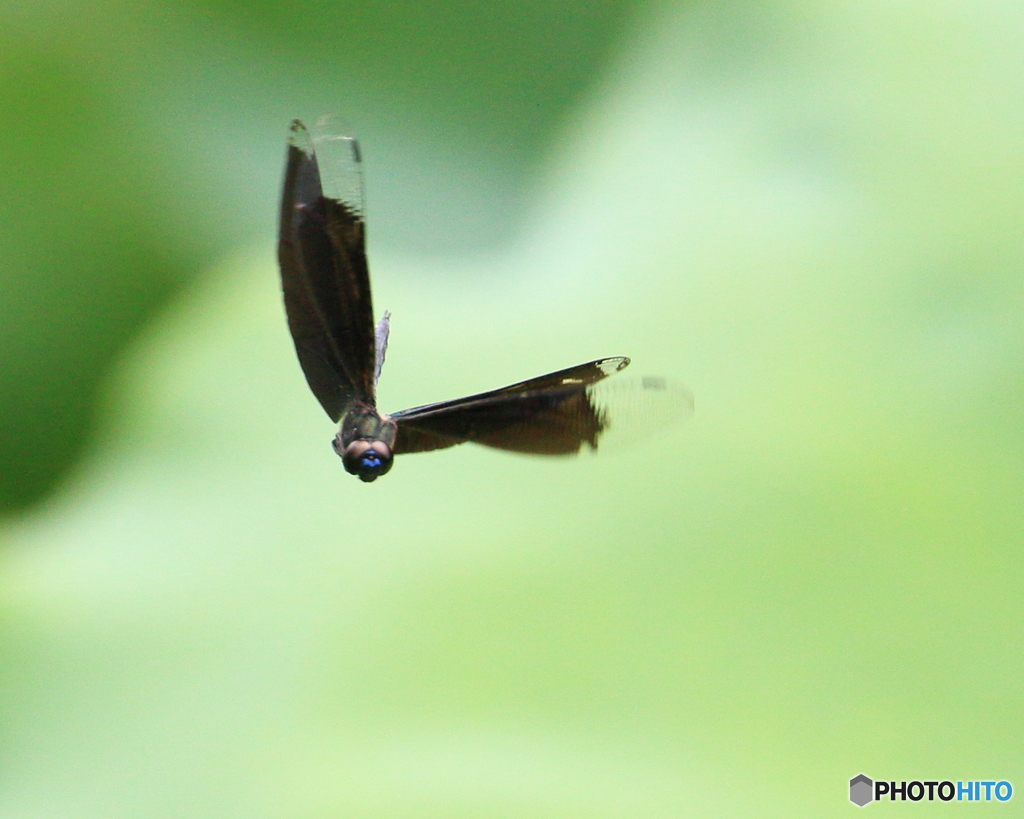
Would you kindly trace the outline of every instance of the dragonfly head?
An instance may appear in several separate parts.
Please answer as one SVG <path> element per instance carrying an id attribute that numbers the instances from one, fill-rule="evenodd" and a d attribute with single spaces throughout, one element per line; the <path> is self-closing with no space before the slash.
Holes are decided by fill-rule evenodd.
<path id="1" fill-rule="evenodd" d="M 357 439 L 343 449 L 340 440 L 336 437 L 332 442 L 334 449 L 342 458 L 344 467 L 348 473 L 356 475 L 364 482 L 370 482 L 389 471 L 393 462 L 393 456 L 390 446 L 379 440 Z"/>

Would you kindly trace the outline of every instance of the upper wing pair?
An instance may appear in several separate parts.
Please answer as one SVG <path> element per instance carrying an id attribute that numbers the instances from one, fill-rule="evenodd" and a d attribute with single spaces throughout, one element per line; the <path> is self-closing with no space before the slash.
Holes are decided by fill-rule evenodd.
<path id="1" fill-rule="evenodd" d="M 365 249 L 365 228 L 362 211 L 361 160 L 355 139 L 336 135 L 329 123 L 320 122 L 315 141 L 298 119 L 291 126 L 281 210 L 278 254 L 289 326 L 307 382 L 329 416 L 337 423 L 353 398 L 374 404 L 376 355 L 372 303 Z M 320 154 L 334 164 L 328 184 L 344 185 L 325 194 L 315 143 Z"/>

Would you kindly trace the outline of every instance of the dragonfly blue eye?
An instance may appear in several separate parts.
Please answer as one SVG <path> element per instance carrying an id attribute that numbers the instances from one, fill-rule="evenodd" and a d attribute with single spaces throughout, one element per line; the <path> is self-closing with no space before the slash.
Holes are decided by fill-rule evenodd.
<path id="1" fill-rule="evenodd" d="M 363 439 L 355 441 L 341 454 L 345 470 L 360 477 L 363 481 L 372 481 L 389 471 L 393 462 L 393 458 L 390 448 L 381 441 L 370 441 Z"/>

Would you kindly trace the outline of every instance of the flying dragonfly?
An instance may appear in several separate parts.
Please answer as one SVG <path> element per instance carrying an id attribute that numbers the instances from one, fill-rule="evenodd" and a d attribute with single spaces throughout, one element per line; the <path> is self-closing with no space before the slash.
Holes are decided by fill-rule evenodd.
<path id="1" fill-rule="evenodd" d="M 575 453 L 585 446 L 594 449 L 610 424 L 608 399 L 615 391 L 602 391 L 600 382 L 629 365 L 628 357 L 603 358 L 483 393 L 382 415 L 376 407 L 376 386 L 386 353 L 390 324 L 386 311 L 375 327 L 366 254 L 361 157 L 358 143 L 335 117 L 324 117 L 313 127 L 313 136 L 298 119 L 291 124 L 281 207 L 278 253 L 287 318 L 296 351 L 309 386 L 330 418 L 340 425 L 332 444 L 347 471 L 367 483 L 389 472 L 395 455 L 436 450 L 467 442 L 523 453 L 562 455 Z M 669 414 L 683 414 L 693 399 L 676 391 L 667 403 Z M 651 396 L 667 392 L 664 379 L 644 379 L 640 388 Z"/>

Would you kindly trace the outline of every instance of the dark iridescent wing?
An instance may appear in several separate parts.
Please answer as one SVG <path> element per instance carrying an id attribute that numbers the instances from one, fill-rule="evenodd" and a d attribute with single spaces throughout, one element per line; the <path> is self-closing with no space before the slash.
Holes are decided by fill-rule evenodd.
<path id="1" fill-rule="evenodd" d="M 394 454 L 401 454 L 445 448 L 468 441 L 502 449 L 531 454 L 574 454 L 585 444 L 595 450 L 599 437 L 609 422 L 600 401 L 596 400 L 594 389 L 599 381 L 629 365 L 629 358 L 615 357 L 602 359 L 477 395 L 400 411 L 390 416 L 398 425 Z"/>
<path id="2" fill-rule="evenodd" d="M 338 423 L 347 404 L 354 398 L 374 405 L 375 363 L 375 341 L 371 295 L 365 250 L 360 156 L 356 140 L 337 129 L 335 119 L 319 120 L 312 138 L 298 119 L 291 124 L 281 209 L 278 253 L 289 328 L 308 384 L 331 419 Z"/>

